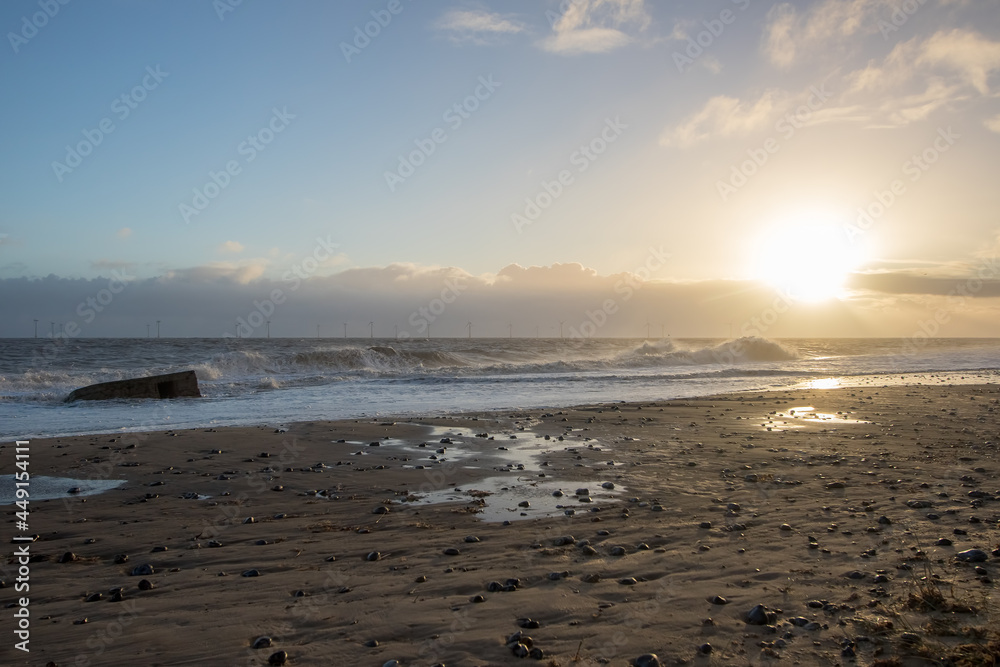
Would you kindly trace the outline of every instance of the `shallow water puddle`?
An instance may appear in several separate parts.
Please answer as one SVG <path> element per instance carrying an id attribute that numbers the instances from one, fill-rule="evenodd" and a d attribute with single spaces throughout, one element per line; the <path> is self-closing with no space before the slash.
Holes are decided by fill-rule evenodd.
<path id="1" fill-rule="evenodd" d="M 582 447 L 581 443 L 563 441 L 527 430 L 515 432 L 494 432 L 485 437 L 481 433 L 467 428 L 415 424 L 428 430 L 425 441 L 388 438 L 373 442 L 353 441 L 334 443 L 352 448 L 351 455 L 365 455 L 375 451 L 375 447 L 391 449 L 394 454 L 404 453 L 410 460 L 402 467 L 433 471 L 441 467 L 460 465 L 464 469 L 490 470 L 514 474 L 506 476 L 492 476 L 461 488 L 447 489 L 418 494 L 409 505 L 425 505 L 445 503 L 474 503 L 477 517 L 485 521 L 502 521 L 577 514 L 600 510 L 602 505 L 615 500 L 621 489 L 604 489 L 600 481 L 587 484 L 571 483 L 544 476 L 551 470 L 542 464 L 545 454 L 558 450 L 573 451 Z M 576 490 L 585 488 L 588 493 L 577 497 Z M 607 461 L 609 467 L 624 465 L 615 461 Z M 589 442 L 587 446 L 600 451 L 599 446 Z"/>
<path id="2" fill-rule="evenodd" d="M 434 426 L 423 426 L 430 431 L 425 441 L 386 438 L 376 441 L 359 441 L 333 442 L 354 449 L 349 455 L 364 455 L 374 451 L 374 447 L 394 449 L 394 453 L 402 451 L 412 460 L 405 468 L 427 469 L 443 464 L 467 463 L 474 459 L 484 459 L 483 465 L 463 465 L 468 469 L 506 469 L 529 472 L 542 471 L 535 457 L 543 452 L 540 446 L 544 443 L 546 450 L 555 447 L 558 440 L 545 440 L 543 436 L 527 431 L 516 433 L 495 433 L 485 438 L 461 428 Z"/>
<path id="3" fill-rule="evenodd" d="M 555 450 L 573 451 L 581 446 L 526 430 L 515 434 L 505 433 L 492 434 L 493 440 L 481 439 L 477 442 L 482 448 L 476 455 L 490 464 L 491 469 L 518 473 L 516 476 L 496 476 L 477 481 L 463 488 L 435 491 L 421 495 L 413 504 L 420 505 L 458 502 L 475 503 L 478 517 L 482 520 L 492 522 L 578 514 L 600 510 L 602 505 L 615 500 L 620 489 L 605 489 L 600 482 L 583 484 L 547 477 L 537 477 L 550 469 L 542 465 L 544 455 Z M 460 429 L 447 429 L 437 426 L 431 434 L 436 438 L 450 438 L 453 445 L 461 445 L 463 436 Z M 587 492 L 577 496 L 577 489 Z M 532 473 L 532 478 L 519 473 Z"/>
<path id="4" fill-rule="evenodd" d="M 408 504 L 421 505 L 460 502 L 478 504 L 476 516 L 485 521 L 494 522 L 565 515 L 569 516 L 600 510 L 602 505 L 616 500 L 619 489 L 605 490 L 598 484 L 586 484 L 578 486 L 572 483 L 551 479 L 539 481 L 505 477 L 491 477 L 472 483 L 464 488 L 449 489 L 427 493 Z M 574 494 L 577 489 L 587 488 L 588 494 L 579 496 Z M 581 498 L 587 498 L 590 502 L 583 502 Z"/>
<path id="5" fill-rule="evenodd" d="M 873 422 L 847 417 L 843 414 L 837 414 L 817 412 L 813 406 L 799 406 L 791 408 L 784 412 L 764 418 L 762 425 L 765 429 L 771 431 L 804 428 L 804 424 L 791 422 L 787 420 L 796 420 L 802 422 L 833 424 L 869 424 Z"/>
<path id="6" fill-rule="evenodd" d="M 47 476 L 31 476 L 28 485 L 29 496 L 26 500 L 35 501 L 88 496 L 99 494 L 124 484 L 127 480 L 85 480 L 70 478 Z M 14 475 L 1 475 L 0 480 L 0 505 L 13 505 L 16 501 L 16 488 Z"/>

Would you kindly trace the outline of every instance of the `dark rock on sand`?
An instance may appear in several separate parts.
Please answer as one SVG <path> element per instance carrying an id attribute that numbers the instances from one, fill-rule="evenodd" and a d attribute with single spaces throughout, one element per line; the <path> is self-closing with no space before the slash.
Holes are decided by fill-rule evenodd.
<path id="1" fill-rule="evenodd" d="M 777 619 L 777 615 L 775 611 L 769 610 L 762 604 L 758 604 L 749 610 L 745 617 L 746 623 L 752 625 L 770 625 L 775 623 Z"/>
<path id="2" fill-rule="evenodd" d="M 633 662 L 634 667 L 662 667 L 662 663 L 656 654 L 644 654 L 635 659 Z"/>
<path id="3" fill-rule="evenodd" d="M 252 649 L 259 649 L 268 648 L 272 646 L 272 639 L 267 636 L 263 636 L 256 639 L 252 645 Z"/>
<path id="4" fill-rule="evenodd" d="M 962 551 L 955 555 L 956 559 L 963 562 L 984 562 L 988 560 L 988 556 L 985 551 L 978 549 L 968 549 L 970 550 Z"/>
<path id="5" fill-rule="evenodd" d="M 144 564 L 134 567 L 129 575 L 134 576 L 146 576 L 153 575 L 154 571 L 153 567 L 149 564 Z"/>

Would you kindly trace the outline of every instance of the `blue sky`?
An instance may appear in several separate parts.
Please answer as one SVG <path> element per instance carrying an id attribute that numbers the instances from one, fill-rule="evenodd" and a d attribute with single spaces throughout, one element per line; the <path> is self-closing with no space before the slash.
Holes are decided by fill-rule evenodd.
<path id="1" fill-rule="evenodd" d="M 996 250 L 999 202 L 995 179 L 1000 146 L 1000 14 L 997 2 L 824 0 L 791 4 L 752 0 L 656 3 L 640 0 L 392 2 L 283 2 L 211 0 L 70 2 L 13 0 L 0 5 L 0 69 L 6 101 L 0 137 L 0 281 L 51 276 L 100 282 L 116 269 L 137 280 L 229 282 L 241 286 L 277 279 L 314 252 L 319 237 L 339 246 L 309 277 L 404 266 L 412 277 L 439 270 L 458 271 L 491 285 L 508 265 L 550 267 L 537 286 L 559 281 L 554 265 L 580 264 L 580 275 L 612 276 L 642 266 L 651 246 L 668 248 L 672 259 L 648 278 L 668 282 L 770 280 L 770 288 L 845 282 L 848 275 L 888 274 L 896 291 L 857 290 L 837 295 L 872 313 L 920 290 L 902 283 L 919 275 L 945 279 L 964 275 Z M 867 208 L 896 181 L 903 183 L 883 214 L 859 232 L 857 210 Z M 413 172 L 389 187 L 387 178 L 420 145 L 434 149 Z M 786 240 L 815 225 L 844 232 L 829 244 L 811 232 L 812 247 Z M 532 204 L 543 204 L 562 171 L 567 184 L 529 221 Z M 195 215 L 198 192 L 215 194 L 212 173 L 223 188 Z M 913 167 L 912 158 L 928 151 L 934 163 Z M 67 147 L 88 153 L 75 167 Z"/>

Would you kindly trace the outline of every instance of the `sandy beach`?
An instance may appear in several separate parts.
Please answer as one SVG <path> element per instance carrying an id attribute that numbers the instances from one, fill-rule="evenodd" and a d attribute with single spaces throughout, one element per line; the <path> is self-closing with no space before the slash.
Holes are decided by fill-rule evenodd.
<path id="1" fill-rule="evenodd" d="M 14 544 L 4 560 L 5 640 L 0 652 L 4 664 L 59 665 L 292 665 L 516 665 L 627 665 L 649 653 L 663 665 L 864 665 L 993 664 L 1000 657 L 995 580 L 1000 562 L 999 387 L 927 385 L 783 391 L 650 403 L 607 403 L 570 409 L 295 424 L 31 440 L 31 475 L 125 481 L 105 494 L 31 502 L 30 532 L 40 535 L 30 546 L 30 655 L 13 649 Z M 4 474 L 13 472 L 13 442 L 0 449 Z M 7 506 L 5 543 L 15 534 L 14 507 Z"/>

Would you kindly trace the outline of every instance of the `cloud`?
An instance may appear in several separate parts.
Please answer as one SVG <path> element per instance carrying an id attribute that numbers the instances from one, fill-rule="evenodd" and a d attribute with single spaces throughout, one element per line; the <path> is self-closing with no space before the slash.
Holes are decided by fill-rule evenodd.
<path id="1" fill-rule="evenodd" d="M 923 40 L 916 37 L 896 45 L 881 62 L 871 61 L 864 67 L 848 73 L 841 82 L 844 92 L 839 101 L 866 110 L 860 117 L 871 126 L 900 127 L 926 118 L 937 110 L 980 95 L 990 96 L 989 78 L 1000 69 L 1000 43 L 986 38 L 974 31 L 956 29 L 948 31 L 942 30 Z"/>
<path id="2" fill-rule="evenodd" d="M 90 262 L 91 268 L 96 271 L 101 272 L 108 270 L 117 270 L 115 271 L 129 270 L 137 265 L 133 262 L 123 261 L 119 260 L 101 259 Z"/>
<path id="3" fill-rule="evenodd" d="M 248 284 L 263 277 L 269 262 L 264 259 L 249 259 L 238 263 L 228 262 L 217 262 L 195 267 L 170 270 L 158 279 L 163 282 L 220 283 Z"/>
<path id="4" fill-rule="evenodd" d="M 132 235 L 133 231 L 130 227 L 124 227 L 120 229 L 116 233 L 118 237 L 123 239 L 128 238 Z"/>
<path id="5" fill-rule="evenodd" d="M 541 41 L 540 46 L 547 51 L 564 55 L 575 55 L 587 53 L 605 53 L 619 48 L 633 40 L 625 30 L 633 28 L 644 30 L 651 22 L 643 0 L 572 0 L 561 15 L 551 11 L 546 13 L 552 25 L 552 34 Z"/>
<path id="6" fill-rule="evenodd" d="M 221 253 L 238 254 L 242 252 L 245 248 L 244 244 L 234 241 L 226 241 L 217 248 L 217 251 Z"/>
<path id="7" fill-rule="evenodd" d="M 964 270 L 948 275 L 939 275 L 936 271 L 890 270 L 855 274 L 851 276 L 849 287 L 889 295 L 945 296 L 980 298 L 1000 297 L 1000 259 L 995 256 L 975 263 L 968 263 Z"/>
<path id="8" fill-rule="evenodd" d="M 437 29 L 447 34 L 448 38 L 457 43 L 472 43 L 478 45 L 484 45 L 492 43 L 500 36 L 520 33 L 525 30 L 525 26 L 521 23 L 497 13 L 493 13 L 485 10 L 461 10 L 455 9 L 447 12 L 439 18 L 435 25 Z"/>
<path id="9" fill-rule="evenodd" d="M 976 97 L 993 97 L 989 81 L 1000 69 L 1000 41 L 994 41 L 974 31 L 957 29 L 939 31 L 926 38 L 914 38 L 898 44 L 883 59 L 875 59 L 845 74 L 833 74 L 819 86 L 829 94 L 829 100 L 812 109 L 805 124 L 856 123 L 871 128 L 898 128 L 926 119 L 939 110 L 951 108 Z M 809 100 L 810 89 L 798 93 L 771 88 L 755 97 L 741 98 L 721 95 L 710 98 L 701 109 L 664 131 L 659 139 L 662 146 L 686 147 L 708 139 L 747 134 L 771 125 L 780 115 Z M 791 7 L 782 5 L 775 11 L 781 16 L 772 16 L 771 31 L 779 41 L 783 32 L 776 27 L 791 16 L 795 18 L 796 30 L 815 31 L 833 16 L 854 17 L 839 28 L 844 34 L 858 32 L 857 13 L 865 11 L 854 2 L 843 2 L 841 7 L 803 18 Z M 999 117 L 983 120 L 987 128 L 1000 133 Z M 793 44 L 781 53 L 795 51 Z M 830 3 L 821 3 L 820 10 Z"/>
<path id="10" fill-rule="evenodd" d="M 875 15 L 891 5 L 885 0 L 823 0 L 802 11 L 789 3 L 775 4 L 769 12 L 763 38 L 762 49 L 770 62 L 778 67 L 786 69 L 807 59 L 810 55 L 828 53 L 833 45 L 840 43 L 860 32 L 878 33 L 878 22 Z"/>
<path id="11" fill-rule="evenodd" d="M 746 133 L 763 128 L 772 122 L 779 107 L 783 107 L 786 102 L 786 94 L 776 90 L 767 90 L 754 101 L 744 101 L 724 95 L 713 97 L 699 110 L 675 126 L 669 127 L 661 134 L 660 143 L 665 146 L 687 147 L 709 138 L 721 138 Z"/>
<path id="12" fill-rule="evenodd" d="M 325 335 L 340 334 L 346 321 L 351 336 L 368 335 L 368 322 L 374 322 L 375 336 L 425 336 L 428 324 L 435 336 L 466 336 L 466 322 L 473 322 L 476 336 L 506 336 L 510 322 L 516 335 L 558 336 L 561 322 L 566 335 L 589 328 L 600 336 L 646 336 L 646 322 L 675 336 L 718 336 L 726 334 L 731 321 L 737 334 L 775 304 L 776 292 L 754 282 L 735 280 L 686 281 L 644 280 L 630 273 L 604 275 L 577 262 L 537 266 L 507 265 L 495 274 L 473 275 L 458 267 L 405 264 L 347 269 L 331 275 L 300 278 L 268 277 L 263 259 L 182 269 L 154 278 L 130 281 L 93 323 L 80 320 L 77 305 L 108 286 L 108 279 L 0 278 L 0 336 L 30 333 L 33 319 L 62 322 L 76 321 L 85 336 L 145 335 L 146 322 L 161 319 L 173 336 L 219 336 L 234 332 L 234 322 L 255 311 L 267 314 L 273 336 L 314 336 L 318 324 Z M 854 275 L 852 286 L 861 292 L 858 298 L 821 305 L 795 304 L 764 332 L 768 336 L 908 335 L 940 307 L 949 309 L 948 335 L 977 335 L 995 328 L 1000 298 L 1000 261 L 971 259 L 946 275 L 929 266 L 916 269 L 899 268 Z M 969 287 L 970 297 L 959 308 L 948 299 L 961 284 Z M 263 337 L 263 327 L 252 333 Z"/>
<path id="13" fill-rule="evenodd" d="M 942 67 L 950 70 L 984 97 L 990 93 L 988 81 L 991 75 L 1000 68 L 1000 42 L 992 41 L 973 31 L 954 29 L 950 31 L 939 31 L 921 45 L 916 64 Z"/>

